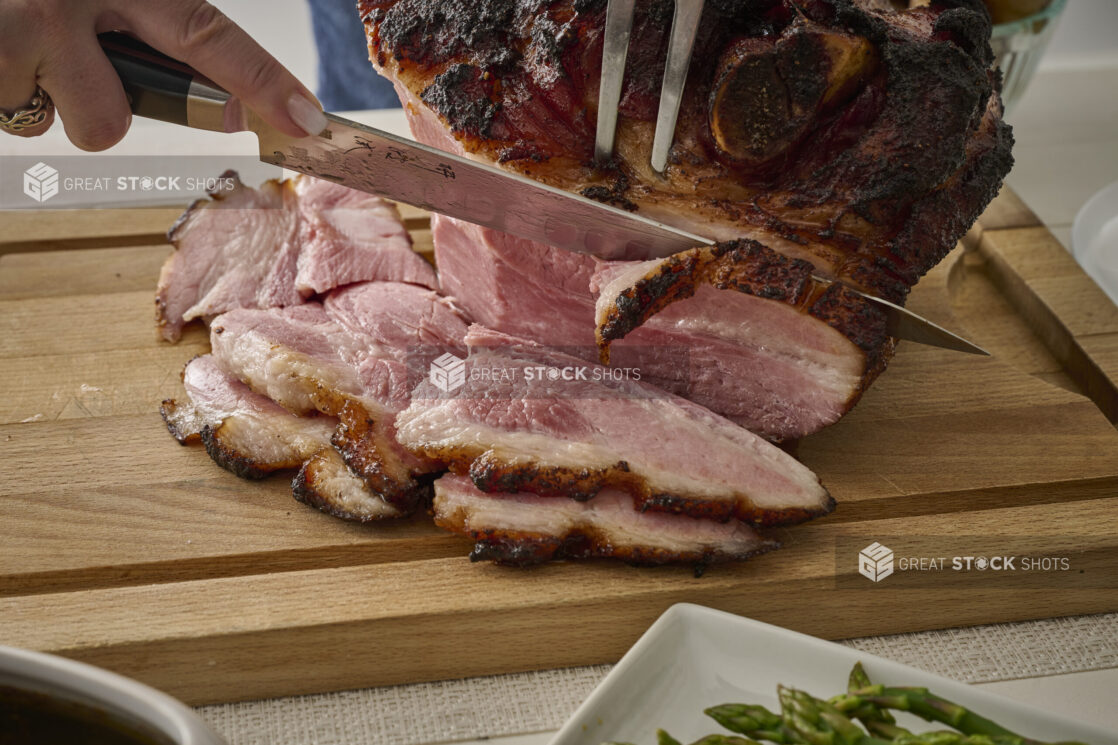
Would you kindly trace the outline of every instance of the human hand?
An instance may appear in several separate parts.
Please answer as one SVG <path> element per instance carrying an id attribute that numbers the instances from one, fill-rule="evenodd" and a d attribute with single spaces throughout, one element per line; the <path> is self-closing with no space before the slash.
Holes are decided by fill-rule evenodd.
<path id="1" fill-rule="evenodd" d="M 252 109 L 275 128 L 293 137 L 319 133 L 327 124 L 317 100 L 299 81 L 245 32 L 206 0 L 0 0 L 0 112 L 7 114 L 27 107 L 39 86 L 48 93 L 60 113 L 68 138 L 82 150 L 104 150 L 119 141 L 130 127 L 131 115 L 121 82 L 98 43 L 97 34 L 113 30 L 129 33 L 168 55 L 185 62 L 227 90 L 233 97 L 226 108 L 226 127 L 230 132 L 243 128 L 243 105 Z M 46 131 L 53 121 L 52 111 L 43 122 L 13 133 L 33 137 Z"/>

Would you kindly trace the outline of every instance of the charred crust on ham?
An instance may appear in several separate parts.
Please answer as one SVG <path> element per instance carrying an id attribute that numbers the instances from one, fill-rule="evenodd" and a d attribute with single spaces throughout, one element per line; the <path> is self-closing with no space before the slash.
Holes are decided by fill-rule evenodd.
<path id="1" fill-rule="evenodd" d="M 469 477 L 476 488 L 487 493 L 527 493 L 550 498 L 568 498 L 586 502 L 608 487 L 620 489 L 633 496 L 635 507 L 641 511 L 666 512 L 725 522 L 732 518 L 754 525 L 762 526 L 802 522 L 829 514 L 834 509 L 835 500 L 825 491 L 823 502 L 815 509 L 771 509 L 755 507 L 747 494 L 726 495 L 726 499 L 704 499 L 674 495 L 653 490 L 645 479 L 631 470 L 628 462 L 622 461 L 606 468 L 574 468 L 546 465 L 531 461 L 509 462 L 491 450 L 458 448 L 454 449 L 427 448 L 421 449 L 421 454 L 439 462 L 452 473 Z"/>
<path id="2" fill-rule="evenodd" d="M 260 479 L 284 467 L 292 467 L 299 464 L 291 464 L 276 466 L 269 464 L 261 464 L 237 450 L 235 446 L 227 441 L 222 433 L 223 425 L 216 426 L 207 425 L 201 429 L 201 440 L 208 454 L 215 463 L 241 478 L 256 480 Z"/>
<path id="3" fill-rule="evenodd" d="M 593 128 L 578 115 L 594 108 L 604 15 L 603 2 L 484 0 L 441 4 L 428 0 L 363 0 L 370 44 L 376 58 L 393 57 L 400 80 L 425 98 L 452 126 L 467 150 L 516 164 L 520 172 L 626 209 L 664 204 L 740 226 L 741 234 L 770 235 L 803 247 L 822 272 L 895 302 L 955 244 L 996 191 L 1010 166 L 1008 130 L 994 139 L 992 158 L 973 146 L 980 130 L 1002 115 L 986 106 L 997 90 L 996 75 L 990 71 L 990 22 L 981 0 L 944 0 L 893 15 L 852 0 L 725 0 L 707 3 L 692 66 L 668 179 L 642 180 L 640 167 L 619 160 L 614 165 L 627 179 L 619 182 L 592 163 Z M 654 119 L 671 16 L 671 2 L 638 2 L 621 105 L 622 128 Z M 721 85 L 733 82 L 747 92 L 756 75 L 733 76 L 734 69 L 763 62 L 773 86 L 788 94 L 778 99 L 790 112 L 741 124 L 740 134 L 720 139 L 710 107 Z M 935 231 L 913 230 L 913 215 L 939 208 L 944 225 Z M 480 71 L 467 77 L 458 72 L 460 91 L 438 76 L 458 64 Z M 982 181 L 965 188 L 959 174 L 966 171 Z M 755 140 L 756 150 L 725 145 Z M 723 117 L 729 127 L 742 117 Z M 764 51 L 782 43 L 781 53 Z"/>
<path id="4" fill-rule="evenodd" d="M 792 260 L 754 241 L 738 240 L 684 251 L 667 258 L 644 277 L 620 292 L 598 327 L 599 345 L 606 350 L 610 342 L 625 336 L 671 303 L 693 296 L 699 286 L 707 283 L 720 290 L 731 290 L 796 307 L 835 328 L 866 353 L 872 368 L 876 367 L 876 359 L 886 353 L 888 337 L 883 311 L 837 283 L 823 285 L 812 278 L 812 264 L 802 260 Z"/>
<path id="5" fill-rule="evenodd" d="M 554 559 L 563 550 L 565 541 L 555 537 L 519 532 L 486 530 L 484 531 L 468 531 L 469 535 L 477 541 L 469 556 L 471 562 L 489 561 L 508 566 L 524 567 L 538 565 Z"/>
<path id="6" fill-rule="evenodd" d="M 832 496 L 827 494 L 825 503 L 817 510 L 795 509 L 753 509 L 734 502 L 718 502 L 681 497 L 667 494 L 656 494 L 640 501 L 639 505 L 640 511 L 652 511 L 686 515 L 690 517 L 725 522 L 733 518 L 757 527 L 768 527 L 801 523 L 829 514 L 835 509 L 836 502 Z"/>
<path id="7" fill-rule="evenodd" d="M 692 565 L 697 578 L 710 565 L 727 561 L 744 560 L 778 548 L 780 544 L 771 538 L 752 550 L 728 554 L 715 550 L 679 552 L 645 546 L 618 546 L 591 531 L 576 530 L 561 538 L 523 531 L 499 530 L 464 530 L 462 525 L 440 520 L 440 526 L 458 532 L 465 532 L 477 541 L 469 557 L 472 562 L 489 561 L 505 566 L 528 567 L 555 560 L 572 559 L 579 560 L 609 558 L 619 560 L 633 566 L 644 567 L 674 564 Z"/>
<path id="8" fill-rule="evenodd" d="M 484 78 L 482 71 L 476 65 L 454 64 L 435 77 L 434 82 L 421 93 L 421 100 L 444 117 L 456 134 L 482 138 L 489 138 L 490 129 L 499 107 L 490 101 L 490 86 Z"/>
<path id="9" fill-rule="evenodd" d="M 430 497 L 429 479 L 419 479 L 408 466 L 395 457 L 390 443 L 386 442 L 384 435 L 377 427 L 374 418 L 358 403 L 347 400 L 339 407 L 332 407 L 339 419 L 339 425 L 331 441 L 349 469 L 366 483 L 371 490 L 386 502 L 404 513 L 412 513 Z"/>
<path id="10" fill-rule="evenodd" d="M 369 489 L 392 506 L 405 513 L 412 512 L 429 497 L 429 486 L 402 461 L 373 417 L 361 403 L 342 393 L 329 389 L 316 380 L 308 380 L 312 400 L 319 411 L 339 418 L 339 424 L 331 439 L 331 443 L 352 473 L 364 481 Z"/>
<path id="11" fill-rule="evenodd" d="M 387 517 L 404 517 L 411 513 L 401 510 L 390 515 L 368 512 L 359 512 L 349 508 L 341 501 L 329 494 L 324 493 L 316 487 L 322 477 L 330 478 L 330 461 L 319 453 L 305 461 L 293 478 L 291 486 L 294 498 L 300 502 L 337 518 L 349 521 L 365 523 L 379 521 Z M 424 486 L 423 498 L 416 501 L 417 507 L 429 504 L 431 490 L 429 480 Z M 380 499 L 379 495 L 369 492 L 368 499 Z"/>
<path id="12" fill-rule="evenodd" d="M 174 399 L 163 399 L 160 408 L 160 414 L 169 432 L 180 445 L 194 444 L 201 441 L 201 431 L 188 431 L 179 426 L 180 417 L 175 415 L 182 413 L 182 406 Z"/>
<path id="13" fill-rule="evenodd" d="M 293 478 L 292 483 L 292 492 L 295 499 L 302 503 L 338 518 L 346 520 L 356 519 L 354 515 L 336 505 L 335 502 L 315 489 L 312 484 L 315 480 L 314 466 L 314 459 L 307 460 Z"/>
<path id="14" fill-rule="evenodd" d="M 487 66 L 503 69 L 517 60 L 517 54 L 509 43 L 509 31 L 540 11 L 548 4 L 546 0 L 420 0 L 404 3 L 372 0 L 360 0 L 357 6 L 365 22 L 377 25 L 380 41 L 387 52 L 395 57 L 427 66 L 436 65 L 463 56 L 472 58 Z"/>
<path id="15" fill-rule="evenodd" d="M 592 468 L 575 469 L 543 465 L 535 463 L 510 465 L 491 451 L 487 451 L 470 462 L 467 474 L 479 490 L 490 493 L 505 493 L 528 492 L 543 496 L 567 497 L 579 501 L 586 501 L 592 498 L 607 485 L 616 485 L 633 479 L 627 463 L 623 460 L 608 468 Z"/>

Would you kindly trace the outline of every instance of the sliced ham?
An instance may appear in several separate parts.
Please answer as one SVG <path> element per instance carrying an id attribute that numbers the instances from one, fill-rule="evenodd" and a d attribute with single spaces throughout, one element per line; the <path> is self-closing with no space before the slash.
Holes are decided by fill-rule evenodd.
<path id="1" fill-rule="evenodd" d="M 373 65 L 394 83 L 416 139 L 716 240 L 753 239 L 780 253 L 786 263 L 806 262 L 815 274 L 902 304 L 911 286 L 950 251 L 994 196 L 1011 165 L 1012 134 L 1002 119 L 985 12 L 975 0 L 947 0 L 896 13 L 887 3 L 763 0 L 706 7 L 666 170 L 653 173 L 649 157 L 671 16 L 654 3 L 637 4 L 630 58 L 618 114 L 616 146 L 608 163 L 592 157 L 605 12 L 603 3 L 510 4 L 491 0 L 447 7 L 422 0 L 359 0 Z M 842 297 L 847 324 L 822 361 L 815 352 L 769 341 L 785 330 L 815 343 L 828 337 L 827 321 L 810 312 L 791 323 L 778 304 L 764 305 L 701 289 L 634 330 L 624 340 L 652 355 L 641 362 L 651 381 L 773 439 L 799 438 L 833 422 L 849 409 L 894 352 L 874 316 Z M 443 287 L 489 327 L 550 344 L 588 344 L 588 307 L 597 297 L 581 279 L 596 271 L 590 259 L 562 254 L 506 235 L 440 220 L 434 236 Z M 743 328 L 729 328 L 724 304 L 742 307 Z M 666 362 L 656 362 L 657 349 L 671 349 Z"/>
<path id="2" fill-rule="evenodd" d="M 293 494 L 297 500 L 339 518 L 352 521 L 365 522 L 403 517 L 407 513 L 390 504 L 371 491 L 367 483 L 349 468 L 337 450 L 327 447 L 317 452 L 303 464 L 292 483 Z"/>
<path id="3" fill-rule="evenodd" d="M 261 478 L 276 471 L 300 468 L 292 488 L 296 498 L 345 519 L 364 521 L 399 517 L 404 514 L 372 493 L 363 481 L 350 472 L 330 442 L 338 423 L 336 418 L 318 415 L 301 417 L 294 415 L 266 397 L 254 392 L 219 366 L 210 354 L 195 358 L 187 364 L 182 378 L 188 399 L 182 403 L 172 400 L 164 400 L 161 410 L 169 430 L 181 444 L 201 440 L 210 456 L 217 464 L 243 478 Z"/>
<path id="4" fill-rule="evenodd" d="M 882 311 L 840 285 L 815 280 L 809 263 L 789 259 L 754 241 L 742 240 L 693 249 L 656 261 L 603 263 L 590 282 L 598 297 L 596 308 L 596 335 L 603 362 L 609 362 L 611 345 L 624 338 L 649 350 L 683 345 L 689 352 L 686 379 L 673 378 L 671 366 L 651 365 L 651 380 L 674 391 L 685 385 L 685 395 L 772 439 L 802 437 L 834 422 L 850 409 L 883 367 L 892 348 Z"/>
<path id="5" fill-rule="evenodd" d="M 438 285 L 432 267 L 412 250 L 412 241 L 395 206 L 377 197 L 323 180 L 303 176 L 295 179 L 295 190 L 301 224 L 301 248 L 297 263 L 296 290 L 304 295 L 325 293 L 332 289 L 352 283 L 371 280 L 409 282 L 433 289 Z"/>
<path id="6" fill-rule="evenodd" d="M 284 307 L 301 303 L 309 296 L 351 283 L 368 280 L 402 281 L 435 288 L 436 280 L 432 267 L 412 251 L 410 240 L 394 206 L 378 198 L 328 182 L 306 177 L 283 181 L 270 181 L 255 189 L 243 185 L 232 171 L 223 175 L 233 181 L 235 188 L 193 203 L 167 233 L 175 249 L 163 267 L 156 292 L 156 322 L 163 339 L 177 341 L 185 324 L 197 318 L 208 318 L 233 309 Z"/>
<path id="7" fill-rule="evenodd" d="M 443 464 L 457 474 L 468 475 L 481 490 L 589 499 L 610 486 L 632 493 L 640 509 L 725 520 L 732 518 L 764 526 L 794 522 L 829 513 L 835 504 L 814 474 L 776 446 L 702 407 L 638 381 L 617 376 L 619 371 L 598 365 L 474 325 L 465 338 L 470 350 L 463 387 L 445 393 L 429 380 L 416 387 L 411 405 L 396 417 L 397 439 L 412 451 Z"/>
<path id="8" fill-rule="evenodd" d="M 222 366 L 253 389 L 298 415 L 319 412 L 340 419 L 332 441 L 350 468 L 384 499 L 401 510 L 412 511 L 422 502 L 428 487 L 420 475 L 434 470 L 432 461 L 411 453 L 396 441 L 395 417 L 408 403 L 414 380 L 409 368 L 425 365 L 427 360 L 460 348 L 467 327 L 455 305 L 432 291 L 404 283 L 375 282 L 349 286 L 331 293 L 323 303 L 308 303 L 290 308 L 262 310 L 238 309 L 215 318 L 211 330 L 211 345 Z"/>
<path id="9" fill-rule="evenodd" d="M 761 435 L 776 440 L 802 437 L 838 420 L 853 404 L 884 365 L 885 350 L 892 350 L 881 320 L 865 302 L 835 290 L 814 292 L 811 313 L 799 295 L 791 305 L 789 293 L 805 288 L 811 265 L 787 259 L 753 242 L 739 244 L 740 250 L 722 249 L 716 258 L 697 249 L 668 259 L 646 262 L 605 262 L 441 216 L 433 216 L 433 234 L 443 291 L 455 297 L 477 322 L 506 333 L 543 342 L 589 360 L 597 358 L 595 331 L 596 301 L 601 314 L 623 301 L 627 312 L 612 320 L 602 345 L 613 344 L 615 366 L 641 368 L 644 380 L 697 403 Z M 823 310 L 839 300 L 852 311 L 839 314 Z M 710 256 L 696 277 L 696 256 Z"/>
<path id="10" fill-rule="evenodd" d="M 191 359 L 184 370 L 183 381 L 188 400 L 182 403 L 172 400 L 164 401 L 161 411 L 171 433 L 182 443 L 201 440 L 215 462 L 242 477 L 259 478 L 278 470 L 298 467 L 318 450 L 328 446 L 338 420 L 326 416 L 297 417 L 264 396 L 258 394 L 222 369 L 210 354 Z"/>
<path id="11" fill-rule="evenodd" d="M 495 330 L 555 346 L 582 347 L 589 360 L 597 357 L 594 348 L 594 298 L 589 285 L 600 264 L 591 256 L 570 252 L 434 213 L 431 217 L 433 239 L 442 292 L 454 298 L 476 322 Z"/>
<path id="12" fill-rule="evenodd" d="M 716 522 L 679 515 L 635 510 L 633 497 L 620 489 L 605 488 L 587 502 L 550 498 L 528 493 L 487 493 L 480 490 L 465 476 L 448 474 L 435 481 L 433 505 L 436 525 L 467 535 L 477 541 L 470 559 L 522 566 L 557 559 L 613 558 L 639 565 L 686 563 L 701 567 L 711 563 L 744 559 L 775 548 L 778 544 L 741 521 Z"/>

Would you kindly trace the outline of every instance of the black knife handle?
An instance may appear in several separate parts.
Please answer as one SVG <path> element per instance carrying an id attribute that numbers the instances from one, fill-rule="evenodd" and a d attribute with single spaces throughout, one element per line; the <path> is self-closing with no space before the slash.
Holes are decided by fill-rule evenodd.
<path id="1" fill-rule="evenodd" d="M 230 95 L 184 63 L 180 62 L 125 34 L 111 32 L 98 35 L 101 46 L 120 78 L 134 115 L 195 128 L 224 131 L 222 119 L 223 108 Z"/>

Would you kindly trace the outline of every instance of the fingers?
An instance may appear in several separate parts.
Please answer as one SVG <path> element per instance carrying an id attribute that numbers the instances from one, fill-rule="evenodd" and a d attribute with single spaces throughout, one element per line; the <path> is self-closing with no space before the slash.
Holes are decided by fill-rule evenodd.
<path id="1" fill-rule="evenodd" d="M 41 54 L 23 30 L 29 13 L 28 8 L 17 3 L 0 2 L 0 112 L 7 117 L 28 109 L 36 92 L 36 67 Z M 36 125 L 18 130 L 3 128 L 3 132 L 23 136 L 36 136 L 46 131 L 53 120 L 53 111 L 46 120 Z"/>
<path id="2" fill-rule="evenodd" d="M 34 95 L 36 88 L 35 80 L 36 76 L 34 66 L 28 69 L 9 67 L 3 64 L 0 79 L 0 111 L 8 113 L 25 107 Z"/>
<path id="3" fill-rule="evenodd" d="M 92 151 L 105 149 L 117 143 L 126 134 L 131 122 L 131 114 L 123 88 L 115 71 L 105 56 L 90 29 L 76 30 L 39 65 L 39 83 L 52 97 L 63 122 L 68 138 L 79 148 Z"/>
<path id="4" fill-rule="evenodd" d="M 295 77 L 239 27 L 213 6 L 202 0 L 148 0 L 144 2 L 131 2 L 127 7 L 128 21 L 134 33 L 158 49 L 189 64 L 224 88 L 279 130 L 291 136 L 298 137 L 321 132 L 328 125 L 317 100 Z"/>

